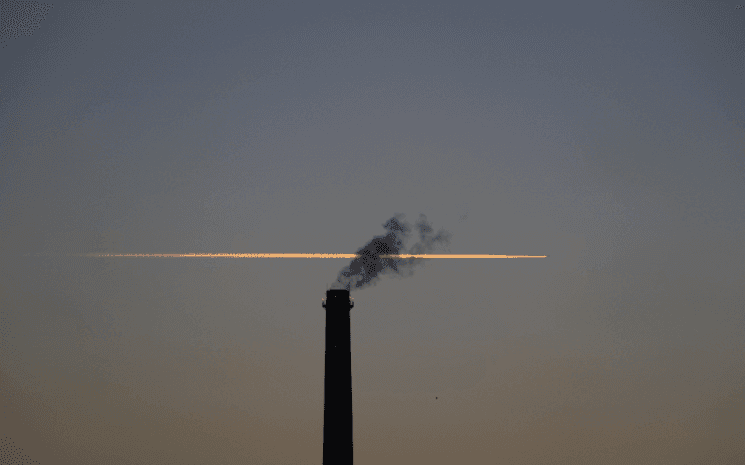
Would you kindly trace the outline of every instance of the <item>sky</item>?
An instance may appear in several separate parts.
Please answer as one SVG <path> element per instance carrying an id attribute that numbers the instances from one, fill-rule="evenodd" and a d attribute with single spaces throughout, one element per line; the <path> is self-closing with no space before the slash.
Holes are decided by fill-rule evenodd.
<path id="1" fill-rule="evenodd" d="M 745 7 L 724 0 L 459 2 L 31 1 L 0 1 L 0 457 L 22 464 L 319 464 L 322 459 L 325 313 L 320 300 L 352 260 L 320 258 L 213 258 L 93 257 L 80 254 L 317 253 L 354 254 L 386 231 L 392 217 L 413 225 L 422 218 L 449 241 L 436 241 L 432 253 L 542 255 L 548 258 L 423 260 L 406 276 L 388 273 L 352 291 L 351 320 L 355 463 L 362 464 L 740 464 L 745 462 L 745 272 Z M 406 251 L 419 239 L 412 233 Z"/>

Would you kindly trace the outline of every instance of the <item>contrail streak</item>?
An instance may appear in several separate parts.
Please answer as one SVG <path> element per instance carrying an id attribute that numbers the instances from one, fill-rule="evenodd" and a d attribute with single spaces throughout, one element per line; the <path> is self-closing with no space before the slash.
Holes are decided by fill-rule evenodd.
<path id="1" fill-rule="evenodd" d="M 342 258 L 347 259 L 359 257 L 359 254 L 310 253 L 198 253 L 176 254 L 126 254 L 104 253 L 89 253 L 85 254 L 77 254 L 72 256 L 96 258 L 123 257 L 152 258 Z M 413 258 L 419 259 L 492 258 L 546 258 L 546 255 L 505 255 L 483 254 L 389 254 L 380 256 L 380 258 L 400 259 Z"/>

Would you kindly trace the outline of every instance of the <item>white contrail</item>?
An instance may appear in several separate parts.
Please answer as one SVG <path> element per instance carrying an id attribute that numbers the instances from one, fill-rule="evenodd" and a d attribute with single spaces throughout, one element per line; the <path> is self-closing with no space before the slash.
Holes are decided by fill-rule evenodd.
<path id="1" fill-rule="evenodd" d="M 76 254 L 72 256 L 99 258 L 126 257 L 149 258 L 342 258 L 349 259 L 359 257 L 356 254 L 312 253 L 198 253 L 176 254 L 127 254 L 105 253 L 88 253 L 86 254 Z M 546 258 L 546 255 L 504 255 L 482 254 L 383 254 L 379 258 L 398 258 L 403 259 L 407 258 L 428 259 L 481 258 Z"/>

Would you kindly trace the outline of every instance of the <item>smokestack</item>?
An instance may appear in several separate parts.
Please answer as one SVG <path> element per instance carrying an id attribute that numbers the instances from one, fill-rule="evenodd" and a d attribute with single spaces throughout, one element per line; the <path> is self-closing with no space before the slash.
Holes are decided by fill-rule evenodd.
<path id="1" fill-rule="evenodd" d="M 353 461 L 352 394 L 350 311 L 354 304 L 350 296 L 350 288 L 360 289 L 375 283 L 383 273 L 391 273 L 402 277 L 412 275 L 414 266 L 422 263 L 422 259 L 383 258 L 384 255 L 398 255 L 403 249 L 403 241 L 413 229 L 404 222 L 402 214 L 397 214 L 382 225 L 388 232 L 383 236 L 376 236 L 367 244 L 358 250 L 350 265 L 341 270 L 333 287 L 341 289 L 328 289 L 323 304 L 326 310 L 326 339 L 324 393 L 323 465 L 351 465 Z M 435 236 L 425 216 L 421 214 L 415 226 L 419 234 L 419 242 L 410 248 L 412 254 L 425 254 L 438 245 L 449 243 L 451 234 L 441 229 Z"/>
<path id="2" fill-rule="evenodd" d="M 326 299 L 322 304 L 326 311 L 324 399 L 323 454 L 323 465 L 353 465 L 353 444 L 351 354 L 351 340 L 350 311 L 353 305 L 349 290 L 333 290 L 326 290 Z"/>

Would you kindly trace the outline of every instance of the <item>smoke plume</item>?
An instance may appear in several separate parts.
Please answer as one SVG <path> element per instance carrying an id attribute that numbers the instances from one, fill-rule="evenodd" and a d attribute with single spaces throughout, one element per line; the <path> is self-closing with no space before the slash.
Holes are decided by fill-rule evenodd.
<path id="1" fill-rule="evenodd" d="M 403 221 L 404 214 L 398 213 L 382 225 L 389 233 L 382 236 L 376 236 L 364 246 L 356 251 L 356 256 L 351 263 L 340 271 L 335 284 L 331 288 L 351 290 L 352 288 L 360 289 L 369 285 L 375 285 L 381 274 L 393 274 L 402 277 L 407 277 L 413 274 L 415 265 L 423 264 L 424 259 L 409 258 L 405 259 L 389 258 L 382 258 L 381 255 L 416 254 L 424 254 L 433 251 L 436 246 L 441 245 L 445 246 L 449 245 L 452 234 L 442 229 L 434 236 L 432 226 L 427 222 L 425 215 L 421 214 L 413 229 L 409 224 Z M 407 250 L 404 246 L 404 242 L 410 235 L 413 230 L 418 233 L 419 241 Z"/>

